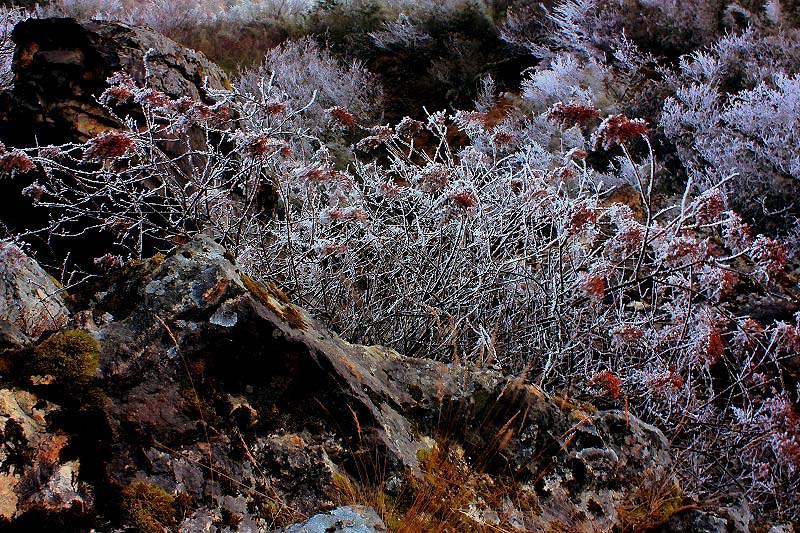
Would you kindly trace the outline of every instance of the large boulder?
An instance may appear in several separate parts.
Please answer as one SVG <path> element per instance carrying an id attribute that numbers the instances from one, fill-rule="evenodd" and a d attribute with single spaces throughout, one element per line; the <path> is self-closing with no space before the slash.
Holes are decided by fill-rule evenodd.
<path id="1" fill-rule="evenodd" d="M 210 102 L 206 87 L 218 90 L 230 88 L 228 78 L 222 70 L 200 53 L 187 49 L 151 30 L 108 21 L 78 21 L 68 18 L 31 19 L 18 23 L 11 36 L 15 46 L 12 69 L 14 77 L 12 89 L 0 97 L 0 140 L 7 145 L 26 146 L 83 142 L 104 131 L 120 127 L 120 122 L 98 103 L 97 99 L 107 87 L 107 79 L 121 70 L 138 81 L 173 98 L 188 97 L 198 101 Z"/>

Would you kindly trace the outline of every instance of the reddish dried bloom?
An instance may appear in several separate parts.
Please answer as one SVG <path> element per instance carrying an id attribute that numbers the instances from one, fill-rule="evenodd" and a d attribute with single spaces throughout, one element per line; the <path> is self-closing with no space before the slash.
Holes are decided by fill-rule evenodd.
<path id="1" fill-rule="evenodd" d="M 337 175 L 336 169 L 328 168 L 314 168 L 308 170 L 301 175 L 300 178 L 306 180 L 314 182 L 323 182 L 328 181 L 334 179 Z"/>
<path id="2" fill-rule="evenodd" d="M 131 229 L 134 225 L 133 221 L 119 217 L 115 216 L 109 218 L 104 221 L 104 227 L 111 232 L 117 235 L 121 235 L 125 233 Z"/>
<path id="3" fill-rule="evenodd" d="M 398 135 L 405 138 L 411 138 L 423 131 L 424 127 L 424 123 L 418 120 L 413 119 L 409 117 L 404 117 L 397 126 L 396 129 Z"/>
<path id="4" fill-rule="evenodd" d="M 572 211 L 569 216 L 569 220 L 567 226 L 568 234 L 573 235 L 579 233 L 590 223 L 595 223 L 597 219 L 597 215 L 596 211 L 588 206 L 584 203 L 579 203 L 573 207 Z"/>
<path id="5" fill-rule="evenodd" d="M 478 198 L 474 193 L 465 189 L 459 189 L 449 193 L 449 198 L 453 203 L 457 209 L 464 210 L 469 210 L 475 207 L 478 203 Z"/>
<path id="6" fill-rule="evenodd" d="M 0 156 L 0 173 L 10 174 L 13 173 L 26 173 L 35 169 L 35 165 L 26 153 L 18 150 L 16 151 L 3 153 Z"/>
<path id="7" fill-rule="evenodd" d="M 723 268 L 715 267 L 706 267 L 702 273 L 700 280 L 702 285 L 706 288 L 712 299 L 719 300 L 732 294 L 737 285 L 739 280 L 735 273 Z"/>
<path id="8" fill-rule="evenodd" d="M 96 258 L 93 261 L 96 266 L 102 270 L 106 271 L 110 271 L 118 269 L 122 267 L 123 261 L 121 257 L 116 255 L 108 254 L 108 253 L 100 257 Z"/>
<path id="9" fill-rule="evenodd" d="M 278 153 L 291 155 L 291 149 L 285 141 L 269 137 L 266 133 L 252 133 L 250 134 L 242 134 L 237 137 L 237 143 L 239 148 L 244 155 L 254 158 L 259 158 L 272 156 Z"/>
<path id="10" fill-rule="evenodd" d="M 475 111 L 457 111 L 453 117 L 453 120 L 460 129 L 477 128 L 482 129 L 486 129 L 488 125 L 488 117 L 486 113 Z"/>
<path id="11" fill-rule="evenodd" d="M 337 255 L 341 254 L 347 251 L 348 247 L 346 244 L 334 243 L 325 243 L 319 247 L 319 252 L 322 256 Z"/>
<path id="12" fill-rule="evenodd" d="M 605 370 L 592 377 L 587 383 L 591 386 L 600 386 L 612 400 L 618 399 L 621 393 L 622 379 L 612 372 L 607 370 Z"/>
<path id="13" fill-rule="evenodd" d="M 133 90 L 126 87 L 118 86 L 114 86 L 106 89 L 101 95 L 99 99 L 101 103 L 106 104 L 116 103 L 117 104 L 122 104 L 131 100 L 135 97 Z"/>
<path id="14" fill-rule="evenodd" d="M 559 124 L 563 127 L 570 127 L 575 125 L 585 127 L 600 117 L 598 110 L 591 104 L 584 104 L 575 102 L 571 103 L 566 103 L 560 102 L 553 105 L 547 113 L 547 118 L 552 121 Z"/>
<path id="15" fill-rule="evenodd" d="M 496 130 L 491 139 L 492 144 L 497 147 L 505 147 L 509 146 L 513 144 L 515 140 L 514 134 L 506 130 Z"/>
<path id="16" fill-rule="evenodd" d="M 110 85 L 108 86 L 117 86 L 127 88 L 133 90 L 137 88 L 136 82 L 131 75 L 123 71 L 119 71 L 114 74 L 105 81 Z"/>
<path id="17" fill-rule="evenodd" d="M 420 173 L 419 179 L 422 189 L 427 192 L 440 191 L 446 187 L 450 179 L 450 173 L 448 168 L 444 165 L 436 163 L 432 163 L 427 165 Z"/>
<path id="18" fill-rule="evenodd" d="M 192 110 L 198 103 L 192 99 L 188 97 L 183 97 L 179 99 L 171 102 L 172 108 L 179 113 L 186 113 Z"/>
<path id="19" fill-rule="evenodd" d="M 48 195 L 48 190 L 38 182 L 33 182 L 32 184 L 26 187 L 21 191 L 23 195 L 32 199 L 34 203 L 40 201 L 47 193 Z"/>
<path id="20" fill-rule="evenodd" d="M 622 219 L 617 224 L 617 233 L 607 242 L 606 247 L 611 255 L 620 256 L 639 250 L 644 240 L 645 232 L 644 227 L 636 221 L 629 219 Z"/>
<path id="21" fill-rule="evenodd" d="M 268 114 L 273 115 L 277 115 L 285 112 L 287 108 L 287 104 L 284 102 L 269 102 L 263 105 Z"/>
<path id="22" fill-rule="evenodd" d="M 621 348 L 636 342 L 643 337 L 644 334 L 641 328 L 633 326 L 619 326 L 611 331 L 613 338 L 614 345 L 619 348 Z"/>
<path id="23" fill-rule="evenodd" d="M 251 134 L 239 137 L 238 142 L 241 151 L 246 155 L 250 157 L 260 157 L 269 154 L 273 152 L 270 147 L 270 141 L 273 140 L 264 134 Z"/>
<path id="24" fill-rule="evenodd" d="M 788 254 L 786 245 L 776 240 L 760 235 L 751 246 L 750 253 L 752 257 L 756 262 L 757 271 L 767 279 L 782 272 L 785 267 L 788 260 Z"/>
<path id="25" fill-rule="evenodd" d="M 721 217 L 725 210 L 725 197 L 719 190 L 715 189 L 706 192 L 697 199 L 695 203 L 695 216 L 698 222 L 702 224 L 707 224 L 717 222 Z"/>
<path id="26" fill-rule="evenodd" d="M 341 126 L 347 128 L 353 128 L 356 124 L 355 116 L 342 107 L 336 106 L 325 110 L 331 118 L 333 120 Z"/>
<path id="27" fill-rule="evenodd" d="M 648 125 L 643 119 L 629 119 L 622 115 L 611 115 L 602 122 L 593 135 L 592 141 L 596 151 L 602 146 L 606 151 L 615 145 L 622 145 L 627 142 L 638 137 L 648 135 Z"/>
<path id="28" fill-rule="evenodd" d="M 390 140 L 394 137 L 394 132 L 390 126 L 377 126 L 370 128 L 370 133 L 374 136 L 379 139 L 383 142 Z"/>
<path id="29" fill-rule="evenodd" d="M 229 106 L 225 105 L 216 105 L 209 108 L 209 114 L 208 119 L 209 123 L 215 126 L 219 126 L 229 121 L 233 115 L 231 110 Z"/>
<path id="30" fill-rule="evenodd" d="M 725 245 L 730 249 L 736 252 L 740 252 L 749 247 L 752 243 L 752 237 L 749 225 L 743 222 L 741 218 L 737 215 L 732 213 L 726 222 L 723 229 L 723 236 L 725 239 Z"/>
<path id="31" fill-rule="evenodd" d="M 135 102 L 142 105 L 160 109 L 166 109 L 170 107 L 173 101 L 163 92 L 152 89 L 146 89 L 135 96 Z"/>
<path id="32" fill-rule="evenodd" d="M 376 149 L 382 145 L 383 141 L 380 137 L 374 136 L 367 136 L 359 141 L 356 145 L 356 149 L 366 152 L 368 152 Z"/>
<path id="33" fill-rule="evenodd" d="M 568 163 L 571 161 L 583 161 L 588 157 L 588 153 L 584 150 L 579 148 L 574 148 L 568 152 L 564 157 L 564 164 Z"/>
<path id="34" fill-rule="evenodd" d="M 381 196 L 392 199 L 397 198 L 401 195 L 402 192 L 400 187 L 394 183 L 389 181 L 384 181 L 379 184 L 378 189 Z"/>
<path id="35" fill-rule="evenodd" d="M 357 207 L 349 207 L 345 208 L 341 208 L 331 209 L 324 211 L 320 214 L 320 218 L 323 223 L 338 221 L 340 222 L 353 221 L 364 223 L 368 221 L 369 217 L 368 213 L 362 209 Z"/>
<path id="36" fill-rule="evenodd" d="M 797 327 L 782 321 L 776 323 L 774 330 L 775 334 L 775 345 L 778 352 L 789 354 L 800 354 L 800 332 Z"/>
<path id="37" fill-rule="evenodd" d="M 649 375 L 646 381 L 646 385 L 655 392 L 664 393 L 669 390 L 676 391 L 683 387 L 685 380 L 677 371 L 675 365 L 670 365 L 668 372 L 650 376 Z"/>
<path id="38" fill-rule="evenodd" d="M 580 273 L 580 285 L 586 295 L 593 299 L 598 301 L 602 300 L 605 294 L 606 285 L 605 276 L 597 274 Z"/>
<path id="39" fill-rule="evenodd" d="M 695 352 L 702 357 L 710 364 L 712 364 L 720 360 L 724 354 L 724 345 L 721 332 L 716 326 L 708 325 L 704 327 L 695 345 Z"/>
<path id="40" fill-rule="evenodd" d="M 57 160 L 61 158 L 63 154 L 58 148 L 51 146 L 47 146 L 39 149 L 39 157 L 53 161 Z"/>
<path id="41" fill-rule="evenodd" d="M 125 155 L 135 147 L 134 141 L 127 135 L 123 133 L 110 131 L 112 132 L 106 132 L 88 141 L 84 150 L 84 158 L 88 160 L 105 160 L 114 159 Z"/>
<path id="42" fill-rule="evenodd" d="M 135 80 L 129 75 L 123 72 L 118 72 L 106 80 L 109 86 L 99 97 L 100 102 L 104 104 L 116 103 L 119 104 L 127 102 L 134 98 L 138 89 Z"/>
<path id="43" fill-rule="evenodd" d="M 708 247 L 705 241 L 699 241 L 691 235 L 684 235 L 674 237 L 663 243 L 659 250 L 659 257 L 667 266 L 685 266 L 703 261 L 708 256 Z"/>

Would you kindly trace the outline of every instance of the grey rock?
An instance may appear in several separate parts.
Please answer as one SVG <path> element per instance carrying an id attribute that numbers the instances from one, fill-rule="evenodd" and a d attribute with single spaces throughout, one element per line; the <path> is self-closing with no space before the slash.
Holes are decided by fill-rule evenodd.
<path id="1" fill-rule="evenodd" d="M 361 506 L 348 506 L 337 508 L 329 513 L 316 515 L 301 524 L 292 525 L 284 529 L 283 533 L 379 533 L 387 531 L 385 525 L 373 508 Z"/>

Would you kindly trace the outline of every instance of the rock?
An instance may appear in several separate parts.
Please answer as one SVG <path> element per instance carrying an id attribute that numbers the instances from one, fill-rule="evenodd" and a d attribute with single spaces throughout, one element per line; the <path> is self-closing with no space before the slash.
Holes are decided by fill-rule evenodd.
<path id="1" fill-rule="evenodd" d="M 56 330 L 65 326 L 69 317 L 68 312 L 59 289 L 48 275 L 35 261 L 28 257 L 18 248 L 12 244 L 0 242 L 0 347 L 19 346 L 30 340 L 39 337 L 43 332 Z"/>
<path id="2" fill-rule="evenodd" d="M 107 87 L 106 80 L 118 71 L 124 71 L 142 85 L 147 77 L 149 86 L 174 98 L 187 97 L 201 101 L 209 101 L 204 82 L 212 89 L 230 88 L 227 77 L 222 70 L 199 53 L 185 48 L 151 30 L 108 21 L 78 21 L 67 18 L 27 19 L 16 26 L 12 35 L 15 50 L 12 68 L 14 75 L 14 88 L 3 96 L 0 106 L 0 140 L 8 145 L 23 146 L 83 142 L 106 130 L 118 128 L 122 125 L 95 101 Z M 144 70 L 146 56 L 148 71 Z"/>
<path id="3" fill-rule="evenodd" d="M 78 481 L 79 460 L 62 461 L 59 456 L 69 442 L 68 436 L 59 432 L 51 433 L 47 428 L 47 417 L 59 409 L 55 405 L 40 400 L 31 393 L 12 389 L 0 389 L 0 472 L 0 518 L 11 519 L 33 510 L 46 511 L 55 513 L 88 503 L 81 493 Z"/>
<path id="4" fill-rule="evenodd" d="M 386 527 L 374 509 L 362 506 L 348 506 L 337 508 L 329 513 L 316 515 L 302 523 L 289 526 L 282 531 L 285 533 L 379 533 L 387 531 Z"/>
<path id="5" fill-rule="evenodd" d="M 412 490 L 424 495 L 440 470 L 459 476 L 454 482 L 473 490 L 460 496 L 472 524 L 540 530 L 561 523 L 564 527 L 609 529 L 620 524 L 619 510 L 644 486 L 656 480 L 672 488 L 670 447 L 660 431 L 623 412 L 595 410 L 553 398 L 535 387 L 491 370 L 455 367 L 428 360 L 408 358 L 386 348 L 348 344 L 309 315 L 272 284 L 261 285 L 242 273 L 223 248 L 207 237 L 199 237 L 166 256 L 133 263 L 73 295 L 79 320 L 101 344 L 94 387 L 103 388 L 91 437 L 73 448 L 81 465 L 92 464 L 90 482 L 97 494 L 111 494 L 135 483 L 169 494 L 182 511 L 175 519 L 181 530 L 265 530 L 292 524 L 308 528 L 352 519 L 340 512 L 301 521 L 340 504 L 344 496 L 377 489 L 380 479 L 390 480 L 392 497 L 402 500 Z M 369 531 L 379 530 L 380 523 L 360 514 Z M 507 496 L 497 497 L 479 491 L 505 490 Z"/>

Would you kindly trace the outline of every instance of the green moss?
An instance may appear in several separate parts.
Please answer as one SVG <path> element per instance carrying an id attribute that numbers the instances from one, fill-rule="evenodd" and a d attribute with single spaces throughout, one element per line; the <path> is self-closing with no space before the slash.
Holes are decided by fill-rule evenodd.
<path id="1" fill-rule="evenodd" d="M 161 533 L 167 528 L 176 524 L 175 513 L 175 498 L 160 488 L 143 482 L 135 481 L 122 490 L 122 506 L 130 525 L 138 531 L 145 533 Z"/>
<path id="2" fill-rule="evenodd" d="M 95 374 L 97 369 L 99 352 L 99 345 L 96 340 L 87 333 L 79 330 L 69 330 L 51 336 L 36 347 L 34 354 L 34 365 L 37 372 L 54 376 L 57 381 L 64 383 L 85 383 L 91 380 Z"/>

